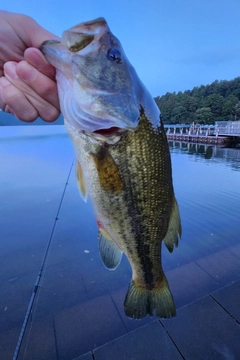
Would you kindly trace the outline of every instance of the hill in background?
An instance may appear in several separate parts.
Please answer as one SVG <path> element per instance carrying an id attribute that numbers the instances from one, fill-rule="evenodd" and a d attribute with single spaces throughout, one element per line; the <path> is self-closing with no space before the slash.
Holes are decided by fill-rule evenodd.
<path id="1" fill-rule="evenodd" d="M 240 77 L 238 77 L 230 81 L 225 80 L 221 81 L 216 80 L 210 85 L 195 87 L 191 90 L 187 90 L 183 92 L 173 93 L 166 93 L 165 95 L 156 97 L 155 100 L 160 109 L 163 122 L 167 124 L 174 124 L 183 123 L 187 124 L 192 122 L 206 124 L 212 124 L 216 121 L 227 120 L 236 120 L 240 119 Z"/>

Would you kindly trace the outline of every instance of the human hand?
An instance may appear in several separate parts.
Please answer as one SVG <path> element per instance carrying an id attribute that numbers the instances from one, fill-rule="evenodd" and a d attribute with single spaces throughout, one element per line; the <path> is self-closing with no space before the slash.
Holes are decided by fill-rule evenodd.
<path id="1" fill-rule="evenodd" d="M 14 14 L 2 11 L 0 11 L 0 104 L 0 108 L 7 112 L 13 113 L 18 118 L 25 121 L 34 121 L 39 115 L 43 120 L 50 121 L 54 121 L 60 114 L 59 107 L 59 103 L 55 78 L 55 69 L 47 61 L 41 52 L 37 48 L 47 39 L 56 39 L 58 38 L 41 27 L 32 19 L 24 15 Z"/>

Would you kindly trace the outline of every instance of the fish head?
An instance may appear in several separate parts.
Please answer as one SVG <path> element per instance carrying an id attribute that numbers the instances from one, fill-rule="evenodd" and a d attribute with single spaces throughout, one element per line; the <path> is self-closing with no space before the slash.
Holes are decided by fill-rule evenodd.
<path id="1" fill-rule="evenodd" d="M 98 19 L 80 24 L 64 32 L 61 41 L 52 40 L 46 41 L 41 45 L 41 50 L 48 60 L 56 69 L 56 77 L 58 85 L 58 89 L 61 108 L 65 121 L 78 130 L 98 137 L 102 137 L 111 144 L 111 140 L 127 130 L 133 131 L 138 125 L 140 113 L 139 96 L 139 80 L 133 67 L 128 60 L 119 41 L 111 32 L 104 17 Z"/>

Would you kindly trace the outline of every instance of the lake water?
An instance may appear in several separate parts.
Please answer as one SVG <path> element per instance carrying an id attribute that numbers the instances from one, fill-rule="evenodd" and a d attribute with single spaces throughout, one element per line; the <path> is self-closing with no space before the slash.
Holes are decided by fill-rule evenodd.
<path id="1" fill-rule="evenodd" d="M 5 344 L 0 350 L 0 357 L 7 360 L 15 348 L 25 319 L 27 321 L 24 333 L 18 348 L 18 359 L 74 359 L 83 354 L 151 321 L 151 317 L 140 321 L 129 320 L 124 314 L 123 303 L 131 276 L 131 269 L 125 257 L 117 270 L 111 272 L 103 267 L 98 251 L 97 227 L 91 204 L 85 204 L 79 196 L 75 180 L 74 157 L 70 141 L 62 125 L 37 128 L 6 128 L 0 133 L 1 193 L 0 215 L 1 219 L 0 267 L 1 298 L 0 343 Z M 190 264 L 201 264 L 201 260 L 239 244 L 240 164 L 240 150 L 222 148 L 215 146 L 170 142 L 175 193 L 179 204 L 182 222 L 183 234 L 178 248 L 170 255 L 163 244 L 162 261 L 178 308 L 204 295 L 201 285 L 197 285 L 193 299 L 192 292 L 177 290 L 178 275 Z M 213 280 L 211 291 L 227 284 L 214 277 L 208 269 L 203 269 Z M 185 283 L 192 276 L 185 272 Z M 236 280 L 234 273 L 227 283 Z"/>

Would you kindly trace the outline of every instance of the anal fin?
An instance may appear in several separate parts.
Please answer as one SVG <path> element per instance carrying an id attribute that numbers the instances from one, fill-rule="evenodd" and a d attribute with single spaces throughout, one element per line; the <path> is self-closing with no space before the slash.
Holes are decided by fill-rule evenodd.
<path id="1" fill-rule="evenodd" d="M 101 258 L 105 266 L 110 270 L 114 270 L 117 268 L 121 261 L 122 256 L 122 252 L 115 244 L 112 240 L 108 233 L 102 228 L 99 227 L 99 231 L 98 235 L 99 241 L 99 249 Z M 98 224 L 99 226 L 99 221 Z"/>
<path id="2" fill-rule="evenodd" d="M 164 239 L 164 242 L 170 253 L 171 252 L 172 252 L 174 248 L 174 244 L 177 248 L 178 244 L 178 238 L 181 237 L 182 232 L 180 215 L 178 205 L 176 199 L 174 198 L 171 212 L 170 217 L 167 234 L 166 235 Z"/>

